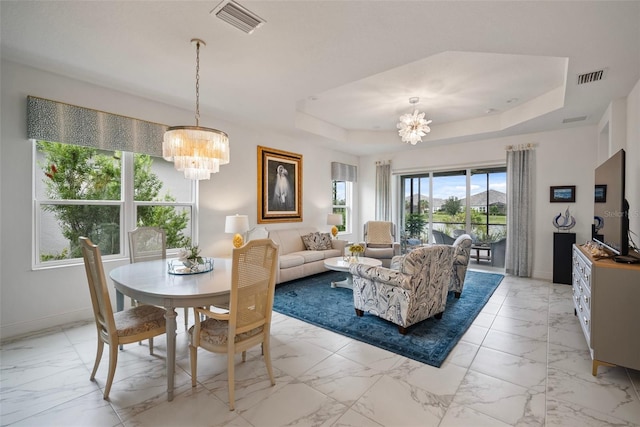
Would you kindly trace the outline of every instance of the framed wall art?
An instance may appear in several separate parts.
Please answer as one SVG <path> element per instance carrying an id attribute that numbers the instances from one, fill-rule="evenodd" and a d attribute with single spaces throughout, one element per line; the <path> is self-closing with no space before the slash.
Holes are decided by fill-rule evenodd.
<path id="1" fill-rule="evenodd" d="M 595 185 L 595 190 L 594 199 L 595 203 L 606 203 L 606 201 L 607 185 Z"/>
<path id="2" fill-rule="evenodd" d="M 567 202 L 571 203 L 575 202 L 575 192 L 576 186 L 550 186 L 550 202 L 562 202 L 567 203 Z"/>
<path id="3" fill-rule="evenodd" d="M 303 221 L 302 212 L 302 155 L 266 147 L 258 146 L 257 158 L 258 164 L 257 202 L 258 208 L 257 223 L 286 222 L 299 222 Z"/>

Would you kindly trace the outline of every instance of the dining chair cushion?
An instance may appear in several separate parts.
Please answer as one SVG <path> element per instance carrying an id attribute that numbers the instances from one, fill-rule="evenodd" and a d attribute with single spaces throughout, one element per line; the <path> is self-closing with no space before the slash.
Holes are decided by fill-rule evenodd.
<path id="1" fill-rule="evenodd" d="M 165 309 L 150 305 L 140 305 L 127 310 L 114 313 L 114 319 L 116 327 L 117 336 L 122 337 L 130 336 L 150 331 L 157 328 L 166 326 L 165 313 Z"/>
<path id="2" fill-rule="evenodd" d="M 200 340 L 213 345 L 225 345 L 228 341 L 228 333 L 229 325 L 227 321 L 223 321 L 211 318 L 207 318 L 205 321 L 201 322 L 201 327 Z M 259 334 L 263 332 L 263 325 L 249 331 L 236 335 L 235 342 L 243 340 Z M 189 330 L 190 340 L 193 335 L 194 325 Z"/>

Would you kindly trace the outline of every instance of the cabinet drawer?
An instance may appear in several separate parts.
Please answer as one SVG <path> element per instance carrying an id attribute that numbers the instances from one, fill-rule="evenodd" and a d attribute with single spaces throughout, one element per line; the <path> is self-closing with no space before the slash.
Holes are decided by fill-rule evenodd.
<path id="1" fill-rule="evenodd" d="M 585 307 L 582 303 L 582 299 L 578 299 L 578 303 L 576 311 L 578 317 L 584 334 L 587 342 L 588 346 L 591 347 L 591 342 L 590 338 L 591 334 L 591 323 L 590 312 Z"/>
<path id="2" fill-rule="evenodd" d="M 591 267 L 578 255 L 574 254 L 574 258 L 573 273 L 574 277 L 578 276 L 583 283 L 584 281 L 584 285 L 588 287 L 590 292 L 591 284 Z"/>

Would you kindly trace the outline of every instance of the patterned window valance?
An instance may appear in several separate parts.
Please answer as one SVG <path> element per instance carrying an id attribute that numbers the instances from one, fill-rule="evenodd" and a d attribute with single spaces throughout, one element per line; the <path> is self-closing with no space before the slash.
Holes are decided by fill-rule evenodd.
<path id="1" fill-rule="evenodd" d="M 151 122 L 49 100 L 28 95 L 27 104 L 27 139 L 33 139 L 92 147 L 107 150 L 119 150 L 151 155 L 161 157 L 163 136 L 168 126 Z"/>
<path id="2" fill-rule="evenodd" d="M 353 165 L 350 165 L 337 162 L 331 162 L 331 170 L 332 180 L 341 181 L 353 182 L 357 182 L 357 167 Z"/>

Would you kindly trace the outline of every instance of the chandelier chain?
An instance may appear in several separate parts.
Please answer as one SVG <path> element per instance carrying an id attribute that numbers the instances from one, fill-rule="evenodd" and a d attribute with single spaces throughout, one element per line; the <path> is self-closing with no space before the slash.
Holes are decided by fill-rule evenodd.
<path id="1" fill-rule="evenodd" d="M 199 59 L 200 43 L 198 40 L 196 43 L 196 112 L 195 116 L 196 122 L 196 126 L 199 126 L 199 120 L 200 116 L 199 107 L 199 73 L 200 63 Z"/>
<path id="2" fill-rule="evenodd" d="M 199 126 L 200 113 L 199 109 L 200 51 L 200 45 L 207 46 L 202 39 L 192 38 L 191 43 L 196 43 L 196 80 L 195 89 L 196 93 L 195 112 L 196 126 L 189 125 L 185 126 L 170 126 L 164 134 L 162 146 L 163 159 L 173 162 L 176 170 L 183 172 L 186 179 L 197 180 L 209 180 L 212 173 L 218 173 L 220 165 L 229 164 L 229 140 L 227 134 L 219 130 Z"/>

